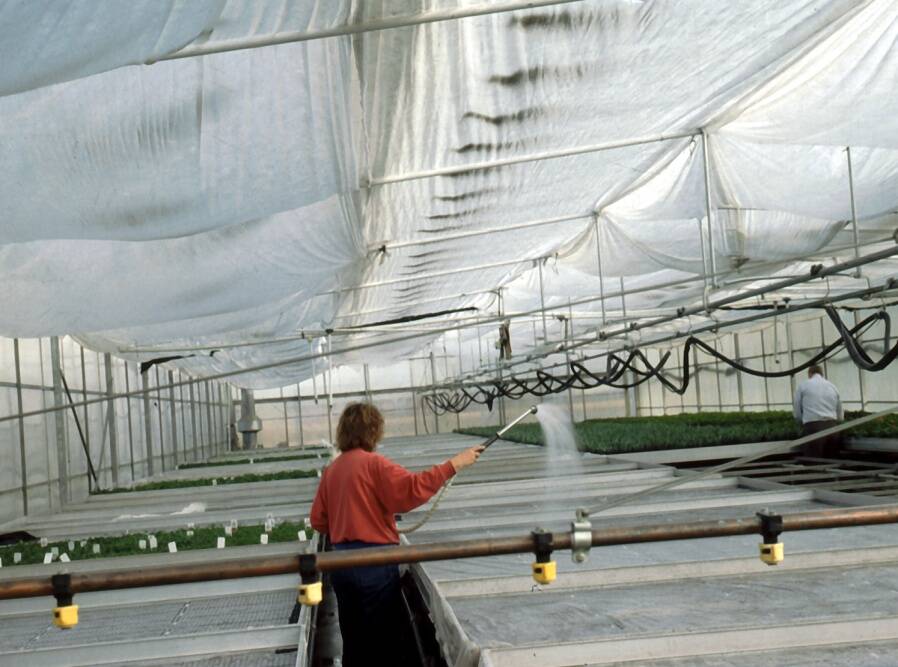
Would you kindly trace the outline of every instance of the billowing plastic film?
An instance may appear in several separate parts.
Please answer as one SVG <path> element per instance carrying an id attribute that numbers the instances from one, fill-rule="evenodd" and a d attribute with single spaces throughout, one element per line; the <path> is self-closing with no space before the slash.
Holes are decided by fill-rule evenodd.
<path id="1" fill-rule="evenodd" d="M 607 319 L 697 302 L 705 286 L 700 274 L 771 261 L 727 289 L 752 285 L 747 279 L 805 271 L 821 248 L 827 257 L 853 257 L 854 234 L 846 146 L 850 146 L 859 243 L 887 237 L 895 225 L 898 143 L 896 81 L 898 8 L 890 1 L 675 3 L 594 0 L 172 60 L 158 60 L 188 45 L 213 47 L 261 37 L 307 33 L 475 6 L 459 1 L 172 2 L 22 3 L 0 7 L 0 160 L 0 198 L 6 203 L 0 237 L 0 335 L 24 337 L 71 333 L 92 347 L 141 360 L 184 352 L 174 365 L 200 376 L 301 357 L 309 348 L 301 333 L 345 328 L 465 307 L 497 314 L 496 288 L 504 287 L 504 312 L 565 307 L 568 300 L 657 286 L 649 291 L 577 305 L 569 336 L 594 330 Z M 420 338 L 335 356 L 334 362 L 387 365 L 415 353 L 442 334 L 422 332 Z M 310 362 L 234 377 L 236 384 L 261 388 L 294 383 L 312 373 Z M 515 320 L 510 328 L 515 353 L 545 344 L 542 321 Z M 464 359 L 483 356 L 476 329 L 446 335 Z M 333 333 L 333 349 L 389 338 L 385 332 L 348 333 Z M 550 340 L 564 336 L 565 326 L 553 317 L 544 328 Z M 864 275 L 875 282 L 891 272 L 874 265 Z M 861 287 L 848 276 L 833 289 Z"/>

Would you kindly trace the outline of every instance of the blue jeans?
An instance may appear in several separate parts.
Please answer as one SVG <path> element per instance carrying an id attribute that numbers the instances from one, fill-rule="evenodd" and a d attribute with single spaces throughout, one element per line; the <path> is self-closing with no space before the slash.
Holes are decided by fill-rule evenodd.
<path id="1" fill-rule="evenodd" d="M 410 655 L 411 640 L 409 622 L 401 595 L 399 568 L 395 565 L 357 567 L 333 571 L 329 576 L 337 598 L 340 630 L 343 641 L 343 667 L 414 664 Z M 385 546 L 357 541 L 333 544 L 334 551 Z"/>

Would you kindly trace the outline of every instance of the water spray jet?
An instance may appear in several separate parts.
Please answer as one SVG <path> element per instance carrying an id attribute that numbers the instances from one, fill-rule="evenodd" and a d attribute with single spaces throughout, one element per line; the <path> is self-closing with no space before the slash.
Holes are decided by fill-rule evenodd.
<path id="1" fill-rule="evenodd" d="M 513 427 L 529 415 L 536 414 L 538 409 L 536 405 L 533 405 L 526 411 L 498 431 L 481 445 L 485 449 L 492 445 Z"/>

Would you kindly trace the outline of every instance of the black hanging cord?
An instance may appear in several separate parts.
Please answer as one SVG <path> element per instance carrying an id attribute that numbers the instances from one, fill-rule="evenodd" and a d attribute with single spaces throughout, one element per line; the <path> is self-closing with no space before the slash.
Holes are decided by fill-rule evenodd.
<path id="1" fill-rule="evenodd" d="M 655 377 L 671 392 L 682 395 L 687 391 L 691 378 L 691 368 L 695 360 L 693 350 L 698 349 L 739 371 L 756 377 L 775 378 L 795 375 L 828 358 L 844 346 L 855 365 L 864 370 L 874 372 L 883 370 L 898 357 L 898 343 L 890 348 L 891 318 L 885 310 L 874 313 L 850 328 L 843 323 L 836 310 L 828 304 L 825 311 L 837 329 L 839 338 L 825 346 L 811 358 L 793 368 L 775 371 L 762 371 L 753 369 L 725 355 L 695 336 L 686 338 L 682 359 L 683 377 L 675 381 L 663 372 L 671 356 L 671 351 L 666 351 L 654 365 L 641 350 L 630 350 L 625 358 L 613 352 L 607 356 L 605 372 L 597 374 L 587 369 L 581 362 L 569 362 L 567 376 L 558 377 L 539 369 L 535 371 L 535 377 L 523 379 L 514 377 L 470 387 L 462 387 L 454 391 L 430 394 L 423 397 L 423 402 L 437 415 L 461 412 L 472 403 L 486 405 L 489 410 L 499 397 L 518 399 L 528 394 L 539 397 L 573 388 L 584 389 L 606 386 L 621 389 L 633 388 Z M 878 322 L 882 322 L 885 329 L 883 341 L 884 354 L 875 362 L 863 348 L 858 338 L 861 333 Z M 627 370 L 638 378 L 632 382 L 620 382 Z"/>

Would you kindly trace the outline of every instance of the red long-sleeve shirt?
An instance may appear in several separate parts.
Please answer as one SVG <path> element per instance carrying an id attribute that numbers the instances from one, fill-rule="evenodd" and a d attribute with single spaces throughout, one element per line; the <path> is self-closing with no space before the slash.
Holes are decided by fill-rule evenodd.
<path id="1" fill-rule="evenodd" d="M 343 453 L 323 471 L 311 511 L 310 519 L 313 529 L 328 534 L 332 544 L 355 540 L 378 544 L 395 544 L 400 541 L 393 514 L 407 512 L 423 504 L 434 495 L 445 482 L 456 473 L 449 460 L 422 472 L 414 473 L 381 455 L 356 448 Z"/>

